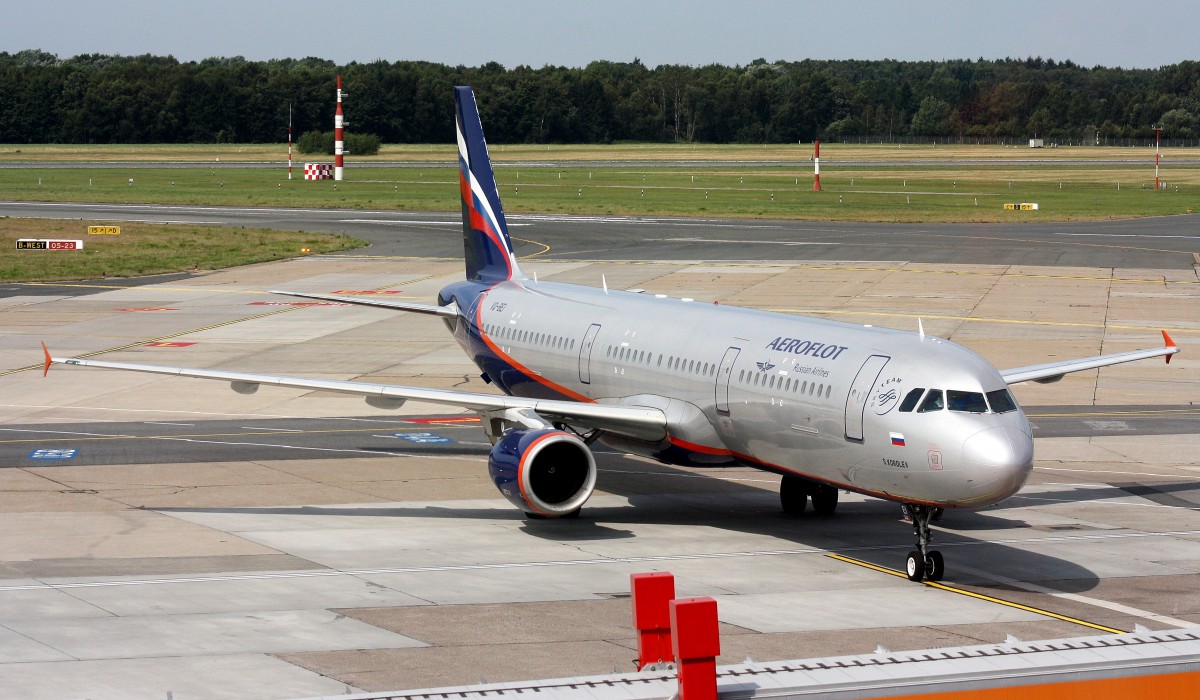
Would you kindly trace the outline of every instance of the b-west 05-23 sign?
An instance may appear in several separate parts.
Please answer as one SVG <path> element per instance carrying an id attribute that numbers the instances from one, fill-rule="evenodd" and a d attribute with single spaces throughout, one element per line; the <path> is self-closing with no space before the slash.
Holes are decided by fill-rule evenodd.
<path id="1" fill-rule="evenodd" d="M 16 244 L 16 250 L 82 250 L 84 246 L 83 240 L 57 239 L 17 239 Z"/>

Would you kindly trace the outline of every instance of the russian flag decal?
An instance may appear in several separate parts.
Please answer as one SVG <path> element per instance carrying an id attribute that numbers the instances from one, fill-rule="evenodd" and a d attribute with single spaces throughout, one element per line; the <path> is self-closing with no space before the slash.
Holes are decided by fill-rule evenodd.
<path id="1" fill-rule="evenodd" d="M 891 432 L 890 434 L 891 444 L 894 446 L 905 446 L 906 444 L 904 435 L 901 433 Z"/>

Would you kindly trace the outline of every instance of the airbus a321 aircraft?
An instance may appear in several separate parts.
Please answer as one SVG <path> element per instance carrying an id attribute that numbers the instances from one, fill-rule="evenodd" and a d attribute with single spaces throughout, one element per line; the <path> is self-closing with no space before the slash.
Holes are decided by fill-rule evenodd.
<path id="1" fill-rule="evenodd" d="M 1164 347 L 998 371 L 976 352 L 928 335 L 630 292 L 532 280 L 522 273 L 509 236 L 472 90 L 457 86 L 455 95 L 466 277 L 440 291 L 437 306 L 307 293 L 278 293 L 438 316 L 500 395 L 237 372 L 46 357 L 46 367 L 58 363 L 230 381 L 235 392 L 251 393 L 264 384 L 357 394 L 374 407 L 397 407 L 407 400 L 462 407 L 478 412 L 493 444 L 488 462 L 491 478 L 504 497 L 531 517 L 575 517 L 596 487 L 597 467 L 590 445 L 597 440 L 613 448 L 676 465 L 706 466 L 747 465 L 782 475 L 780 498 L 787 513 L 803 513 L 809 500 L 816 514 L 832 514 L 841 488 L 905 504 L 912 514 L 917 547 L 907 556 L 906 573 L 914 581 L 944 577 L 943 556 L 930 548 L 930 520 L 939 509 L 982 507 L 1002 501 L 1020 490 L 1033 466 L 1031 426 L 1007 387 L 1019 381 L 1052 382 L 1072 372 L 1175 353 L 1178 349 L 1164 331 Z"/>

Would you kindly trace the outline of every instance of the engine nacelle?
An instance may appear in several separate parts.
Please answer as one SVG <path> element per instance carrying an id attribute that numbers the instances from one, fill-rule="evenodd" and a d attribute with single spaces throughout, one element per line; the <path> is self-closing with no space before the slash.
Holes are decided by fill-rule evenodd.
<path id="1" fill-rule="evenodd" d="M 507 500 L 524 511 L 550 517 L 564 516 L 577 511 L 590 496 L 596 485 L 597 467 L 591 451 L 580 438 L 570 433 L 549 429 L 535 430 L 515 429 L 507 432 L 494 444 L 489 457 L 489 472 L 494 483 Z"/>

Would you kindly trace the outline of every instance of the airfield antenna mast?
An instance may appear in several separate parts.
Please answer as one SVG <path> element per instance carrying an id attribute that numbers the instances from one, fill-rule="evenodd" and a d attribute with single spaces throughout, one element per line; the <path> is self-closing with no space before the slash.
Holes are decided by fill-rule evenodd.
<path id="1" fill-rule="evenodd" d="M 335 156 L 334 181 L 343 181 L 344 151 L 344 121 L 342 101 L 343 96 L 342 85 L 342 77 L 339 73 L 337 77 L 337 98 L 335 116 Z"/>
<path id="2" fill-rule="evenodd" d="M 1155 190 L 1160 189 L 1159 172 L 1160 150 L 1160 140 L 1162 127 L 1155 127 L 1154 129 L 1156 133 L 1156 145 L 1155 168 Z"/>
<path id="3" fill-rule="evenodd" d="M 814 140 L 814 155 L 813 159 L 814 165 L 814 178 L 813 191 L 822 191 L 819 175 L 820 173 L 819 166 L 820 140 Z"/>
<path id="4" fill-rule="evenodd" d="M 292 103 L 289 103 L 288 143 L 288 179 L 291 180 L 293 176 L 293 163 L 292 140 L 293 131 L 292 124 Z"/>

